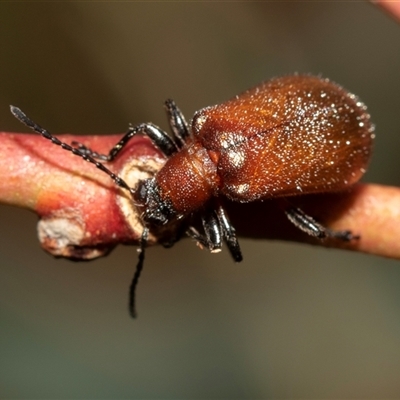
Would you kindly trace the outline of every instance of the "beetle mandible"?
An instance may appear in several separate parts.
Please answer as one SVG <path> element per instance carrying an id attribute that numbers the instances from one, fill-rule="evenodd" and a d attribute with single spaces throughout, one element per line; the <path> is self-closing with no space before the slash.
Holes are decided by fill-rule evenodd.
<path id="1" fill-rule="evenodd" d="M 240 203 L 275 197 L 286 197 L 321 192 L 339 191 L 347 188 L 359 180 L 365 171 L 370 157 L 374 132 L 365 105 L 354 95 L 327 79 L 306 75 L 293 75 L 273 79 L 244 92 L 223 104 L 204 108 L 195 113 L 190 126 L 186 122 L 184 116 L 172 100 L 166 100 L 165 105 L 173 137 L 151 123 L 143 123 L 130 128 L 120 141 L 112 148 L 108 155 L 101 155 L 78 143 L 66 144 L 32 121 L 18 108 L 11 106 L 12 114 L 23 123 L 54 143 L 92 163 L 111 177 L 117 185 L 129 191 L 140 213 L 144 225 L 138 266 L 131 285 L 130 296 L 130 312 L 135 316 L 134 292 L 144 263 L 144 251 L 149 231 L 170 224 L 176 224 L 176 235 L 164 244 L 172 245 L 185 233 L 213 252 L 220 250 L 224 240 L 235 262 L 242 261 L 242 255 L 236 235 L 221 202 L 221 196 Z M 132 137 L 140 133 L 148 136 L 167 158 L 165 165 L 151 178 L 141 181 L 133 188 L 99 161 L 111 162 Z M 308 234 L 321 239 L 328 237 L 349 240 L 356 238 L 350 231 L 333 231 L 321 225 L 299 208 L 289 207 L 285 212 L 290 221 Z M 191 222 L 194 214 L 202 220 L 203 232 L 199 231 Z"/>

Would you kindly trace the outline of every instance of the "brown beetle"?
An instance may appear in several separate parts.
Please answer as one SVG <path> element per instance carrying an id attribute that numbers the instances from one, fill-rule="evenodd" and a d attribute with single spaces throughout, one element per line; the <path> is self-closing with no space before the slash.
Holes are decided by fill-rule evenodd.
<path id="1" fill-rule="evenodd" d="M 167 100 L 165 104 L 173 137 L 151 123 L 144 123 L 131 128 L 107 155 L 101 155 L 78 143 L 73 143 L 76 147 L 64 143 L 33 122 L 18 108 L 11 106 L 13 115 L 29 127 L 54 143 L 92 163 L 111 177 L 116 184 L 130 192 L 144 222 L 139 263 L 131 286 L 130 311 L 135 316 L 134 293 L 144 261 L 144 250 L 149 230 L 172 223 L 176 225 L 176 235 L 168 240 L 165 245 L 174 244 L 184 232 L 211 251 L 219 251 L 225 241 L 235 261 L 241 261 L 242 257 L 235 231 L 228 218 L 220 201 L 221 195 L 239 203 L 275 197 L 286 197 L 319 192 L 340 191 L 357 182 L 365 171 L 371 152 L 373 129 L 365 106 L 357 98 L 329 80 L 311 76 L 294 75 L 273 79 L 245 92 L 222 104 L 205 108 L 195 113 L 190 128 L 173 100 Z M 168 159 L 162 169 L 151 178 L 141 181 L 134 189 L 97 160 L 112 161 L 131 138 L 140 133 L 147 135 Z M 356 238 L 348 231 L 333 231 L 324 227 L 298 208 L 290 207 L 285 212 L 291 222 L 307 233 L 318 238 L 333 237 L 344 240 Z M 204 234 L 191 224 L 194 214 L 201 218 Z"/>

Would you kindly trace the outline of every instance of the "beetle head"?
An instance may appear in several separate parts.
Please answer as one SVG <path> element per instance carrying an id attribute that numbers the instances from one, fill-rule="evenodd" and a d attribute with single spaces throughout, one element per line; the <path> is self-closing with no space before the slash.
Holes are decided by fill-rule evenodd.
<path id="1" fill-rule="evenodd" d="M 159 188 L 154 178 L 139 181 L 135 190 L 134 199 L 138 206 L 142 208 L 142 213 L 141 217 L 144 223 L 153 226 L 162 226 L 167 224 L 175 217 L 176 213 L 173 208 L 171 202 L 167 199 L 165 199 L 161 196 Z"/>

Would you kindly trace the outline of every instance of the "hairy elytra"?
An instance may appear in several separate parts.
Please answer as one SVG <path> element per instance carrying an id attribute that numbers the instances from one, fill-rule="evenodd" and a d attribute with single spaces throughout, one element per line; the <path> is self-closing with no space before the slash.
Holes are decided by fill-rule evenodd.
<path id="1" fill-rule="evenodd" d="M 129 191 L 140 214 L 144 226 L 141 242 L 141 253 L 130 291 L 130 312 L 135 316 L 134 293 L 144 263 L 144 251 L 149 231 L 173 224 L 173 232 L 163 245 L 170 246 L 186 234 L 213 252 L 219 251 L 224 240 L 235 261 L 242 261 L 242 256 L 235 230 L 229 220 L 222 203 L 223 196 L 240 203 L 276 197 L 287 197 L 320 192 L 342 191 L 359 180 L 365 171 L 370 157 L 374 132 L 365 105 L 354 95 L 327 79 L 306 75 L 293 75 L 270 80 L 240 94 L 225 103 L 204 108 L 194 114 L 191 125 L 187 124 L 182 113 L 172 100 L 166 100 L 165 105 L 173 137 L 151 123 L 145 123 L 132 127 L 110 151 L 108 155 L 102 155 L 78 143 L 64 143 L 28 118 L 20 109 L 10 106 L 14 116 L 29 127 L 54 143 L 92 163 L 111 177 L 117 185 Z M 138 134 L 147 135 L 167 158 L 165 165 L 153 177 L 139 182 L 133 189 L 120 177 L 114 174 L 103 162 L 111 162 L 132 137 Z M 291 222 L 308 234 L 321 239 L 329 237 L 341 240 L 350 240 L 358 238 L 348 231 L 333 231 L 323 226 L 298 208 L 289 205 L 285 212 Z"/>
<path id="2" fill-rule="evenodd" d="M 185 214 L 199 208 L 211 196 L 223 195 L 235 201 L 246 202 L 278 196 L 290 196 L 309 193 L 341 190 L 356 182 L 363 174 L 371 154 L 372 128 L 366 108 L 357 98 L 329 80 L 311 76 L 287 76 L 266 82 L 237 96 L 225 103 L 203 109 L 195 113 L 192 123 L 193 139 L 191 145 L 170 159 L 155 179 L 163 198 L 171 201 L 176 212 Z M 187 188 L 181 184 L 188 182 Z"/>

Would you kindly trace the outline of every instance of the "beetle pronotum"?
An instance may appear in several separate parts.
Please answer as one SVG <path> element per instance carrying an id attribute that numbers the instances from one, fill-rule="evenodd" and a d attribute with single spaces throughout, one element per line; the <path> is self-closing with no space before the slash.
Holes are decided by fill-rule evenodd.
<path id="1" fill-rule="evenodd" d="M 130 288 L 130 313 L 135 316 L 135 289 L 144 263 L 144 251 L 149 231 L 158 227 L 174 224 L 176 234 L 165 245 L 172 245 L 185 233 L 212 252 L 219 251 L 224 241 L 236 262 L 243 260 L 235 230 L 228 218 L 221 201 L 224 196 L 240 203 L 275 197 L 288 197 L 320 192 L 342 191 L 359 180 L 364 173 L 370 157 L 373 135 L 373 128 L 365 106 L 356 97 L 327 79 L 305 75 L 293 75 L 270 80 L 244 92 L 223 104 L 204 108 L 195 113 L 190 126 L 186 122 L 184 116 L 172 100 L 166 100 L 165 105 L 173 137 L 151 123 L 143 123 L 130 128 L 120 141 L 112 148 L 108 155 L 99 154 L 79 143 L 66 144 L 28 118 L 20 109 L 10 106 L 13 115 L 30 128 L 56 144 L 91 163 L 110 176 L 116 184 L 131 193 L 134 204 L 139 210 L 144 227 L 141 239 L 139 262 Z M 147 135 L 167 158 L 165 165 L 153 177 L 140 181 L 134 189 L 101 162 L 112 162 L 131 138 L 138 134 Z M 306 233 L 321 239 L 330 237 L 348 241 L 357 238 L 349 231 L 333 231 L 321 225 L 299 208 L 288 206 L 285 212 L 289 220 Z M 197 215 L 202 220 L 203 233 L 192 224 L 192 217 Z"/>

